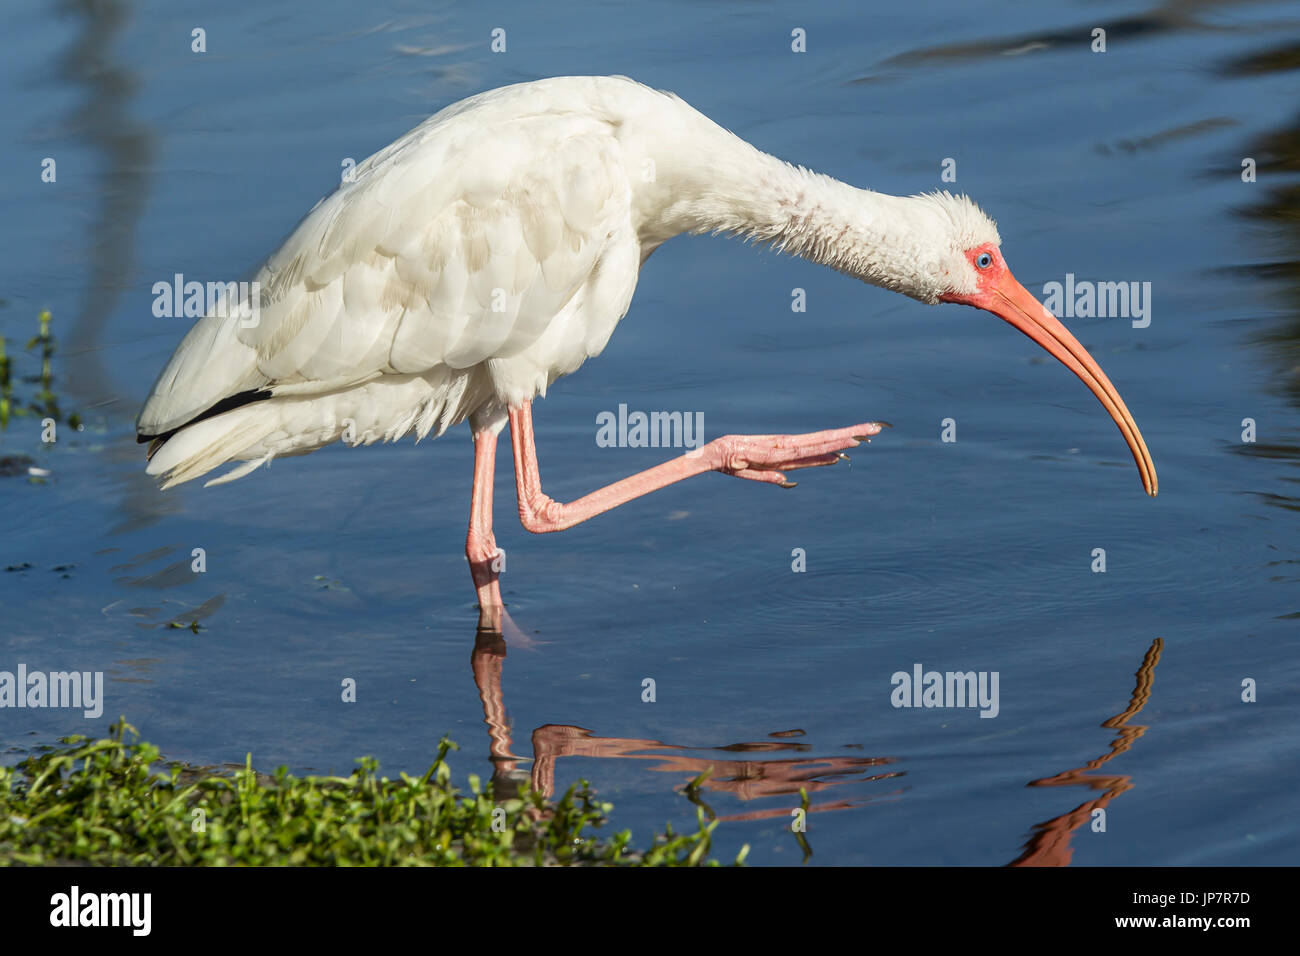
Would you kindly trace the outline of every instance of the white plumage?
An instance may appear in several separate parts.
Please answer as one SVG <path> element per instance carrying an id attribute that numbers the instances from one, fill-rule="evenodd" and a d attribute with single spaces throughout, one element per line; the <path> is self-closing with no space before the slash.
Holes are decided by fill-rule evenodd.
<path id="1" fill-rule="evenodd" d="M 1148 494 L 1158 493 L 1154 462 L 1120 394 L 1076 338 L 1015 279 L 1001 255 L 996 225 L 971 200 L 942 193 L 899 198 L 859 189 L 763 154 L 673 96 L 622 78 L 571 77 L 537 81 L 484 93 L 450 106 L 355 168 L 357 177 L 320 202 L 257 274 L 257 321 L 245 324 L 241 309 L 200 319 L 157 380 L 137 422 L 138 438 L 151 441 L 149 471 L 171 486 L 200 476 L 229 461 L 244 462 L 214 481 L 231 481 L 277 456 L 302 454 L 341 439 L 356 444 L 439 433 L 468 418 L 476 450 L 465 552 L 478 598 L 480 630 L 512 631 L 499 588 L 499 552 L 493 531 L 494 466 L 499 432 L 509 422 L 519 520 L 536 534 L 563 530 L 662 487 L 710 471 L 789 488 L 790 471 L 832 465 L 884 427 L 876 421 L 800 435 L 721 436 L 700 449 L 562 504 L 542 491 L 530 405 L 551 383 L 601 352 L 630 303 L 642 263 L 663 241 L 684 232 L 723 232 L 766 244 L 930 304 L 957 302 L 992 313 L 1026 334 L 1078 376 L 1102 403 L 1125 437 Z"/>
<path id="2" fill-rule="evenodd" d="M 148 472 L 164 478 L 164 487 L 196 478 L 230 460 L 249 462 L 215 481 L 230 480 L 275 457 L 305 453 L 344 438 L 358 444 L 440 433 L 469 417 L 476 431 L 503 427 L 507 408 L 544 394 L 549 384 L 601 352 L 631 302 L 641 264 L 662 241 L 685 231 L 742 234 L 933 304 L 952 290 L 972 292 L 977 279 L 962 251 L 998 239 L 994 224 L 967 199 L 943 193 L 904 199 L 861 190 L 774 159 L 732 135 L 674 96 L 617 76 L 545 79 L 486 92 L 450 106 L 356 167 L 356 178 L 319 202 L 255 276 L 260 288 L 258 324 L 244 329 L 237 317 L 207 315 L 190 330 L 155 384 L 136 425 L 142 440 L 155 440 Z"/>

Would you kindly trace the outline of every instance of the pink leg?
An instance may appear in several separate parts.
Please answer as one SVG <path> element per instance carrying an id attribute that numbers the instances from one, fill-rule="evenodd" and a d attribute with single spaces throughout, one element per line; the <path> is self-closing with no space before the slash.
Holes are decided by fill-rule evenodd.
<path id="1" fill-rule="evenodd" d="M 493 566 L 498 551 L 492 530 L 492 517 L 494 469 L 497 434 L 490 430 L 475 433 L 475 459 L 470 518 L 466 542 L 466 553 L 477 594 L 480 611 L 479 629 L 499 632 L 503 608 L 498 581 L 499 575 Z"/>
<path id="2" fill-rule="evenodd" d="M 782 471 L 833 464 L 847 457 L 841 452 L 879 433 L 884 423 L 872 423 L 802 435 L 723 436 L 697 450 L 597 490 L 569 504 L 557 502 L 542 493 L 531 416 L 531 402 L 525 402 L 509 411 L 520 518 L 525 529 L 536 534 L 564 530 L 641 496 L 681 480 L 710 471 L 791 487 Z"/>
<path id="3" fill-rule="evenodd" d="M 495 541 L 493 530 L 493 498 L 495 457 L 497 433 L 489 430 L 475 433 L 475 463 L 470 518 L 466 542 L 466 554 L 477 594 L 480 613 L 478 627 L 480 631 L 501 634 L 509 645 L 532 650 L 547 642 L 536 640 L 517 627 L 506 610 L 500 593 L 498 556 L 503 556 Z"/>

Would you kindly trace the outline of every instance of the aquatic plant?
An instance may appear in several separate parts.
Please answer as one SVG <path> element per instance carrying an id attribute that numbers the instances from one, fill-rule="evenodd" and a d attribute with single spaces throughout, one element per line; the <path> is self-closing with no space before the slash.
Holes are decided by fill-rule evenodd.
<path id="1" fill-rule="evenodd" d="M 454 787 L 445 757 L 457 745 L 444 737 L 431 766 L 420 776 L 381 777 L 375 759 L 363 757 L 349 777 L 294 777 L 282 766 L 272 776 L 254 771 L 250 754 L 243 768 L 232 771 L 164 762 L 158 750 L 121 718 L 102 739 L 73 736 L 0 772 L 0 865 L 375 865 L 632 865 L 637 866 L 718 865 L 707 858 L 714 826 L 697 810 L 698 832 L 678 835 L 668 826 L 647 849 L 633 849 L 629 831 L 598 837 L 588 833 L 607 824 L 611 804 L 598 802 L 585 781 L 573 785 L 558 802 L 549 802 L 533 790 L 498 798 L 493 787 L 470 774 L 467 793 Z M 742 864 L 747 848 L 735 860 Z"/>
<path id="2" fill-rule="evenodd" d="M 54 389 L 52 362 L 56 349 L 56 343 L 51 331 L 52 315 L 49 310 L 43 310 L 38 314 L 39 329 L 37 334 L 26 343 L 24 350 L 28 352 L 38 348 L 41 362 L 40 376 L 27 376 L 20 380 L 40 386 L 31 399 L 15 398 L 13 358 L 9 355 L 5 338 L 0 335 L 0 428 L 7 428 L 11 417 L 34 415 L 59 421 L 65 420 L 60 408 L 58 397 Z M 66 417 L 67 425 L 79 430 L 82 423 L 79 414 L 73 413 Z"/>

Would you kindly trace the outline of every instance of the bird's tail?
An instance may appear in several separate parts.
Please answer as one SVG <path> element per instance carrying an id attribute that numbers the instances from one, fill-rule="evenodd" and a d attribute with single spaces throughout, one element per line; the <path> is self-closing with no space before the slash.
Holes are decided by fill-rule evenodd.
<path id="1" fill-rule="evenodd" d="M 242 407 L 182 428 L 155 447 L 151 446 L 147 473 L 160 478 L 164 489 L 195 479 L 230 461 L 244 461 L 240 466 L 205 483 L 211 485 L 238 479 L 279 454 L 293 454 L 292 450 L 277 448 L 273 436 L 278 429 L 280 411 L 268 402 Z M 328 442 L 320 441 L 304 452 Z M 327 436 L 318 433 L 317 440 Z"/>
<path id="2" fill-rule="evenodd" d="M 248 404 L 187 424 L 151 447 L 147 473 L 160 478 L 164 489 L 198 478 L 229 461 L 242 461 L 238 467 L 205 483 L 212 486 L 240 478 L 275 457 L 302 455 L 340 440 L 354 446 L 397 440 L 414 430 L 419 440 L 432 433 L 436 436 L 465 419 L 467 412 L 488 398 L 469 385 L 472 376 L 428 373 L 420 375 L 386 376 L 359 387 L 323 394 L 302 395 L 284 394 Z"/>

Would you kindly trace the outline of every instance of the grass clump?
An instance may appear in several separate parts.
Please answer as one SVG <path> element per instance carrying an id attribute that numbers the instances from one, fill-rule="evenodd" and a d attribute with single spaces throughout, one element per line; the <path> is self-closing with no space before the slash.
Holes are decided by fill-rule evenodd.
<path id="1" fill-rule="evenodd" d="M 575 785 L 556 803 L 530 790 L 499 799 L 472 774 L 467 793 L 454 788 L 445 756 L 457 746 L 444 737 L 432 766 L 420 777 L 381 778 L 376 760 L 363 757 L 350 777 L 294 777 L 283 766 L 270 776 L 253 771 L 250 754 L 243 768 L 232 772 L 161 762 L 160 752 L 122 719 L 101 740 L 75 736 L 0 772 L 0 865 L 78 864 L 144 866 L 310 865 L 365 866 L 418 865 L 717 865 L 708 858 L 713 826 L 698 811 L 699 832 L 677 835 L 668 826 L 647 849 L 633 849 L 629 831 L 598 837 L 589 833 L 607 823 L 610 804 L 598 803 L 585 781 Z"/>

